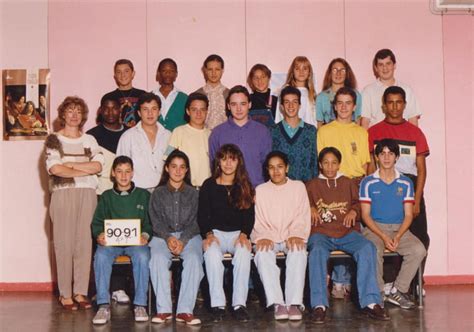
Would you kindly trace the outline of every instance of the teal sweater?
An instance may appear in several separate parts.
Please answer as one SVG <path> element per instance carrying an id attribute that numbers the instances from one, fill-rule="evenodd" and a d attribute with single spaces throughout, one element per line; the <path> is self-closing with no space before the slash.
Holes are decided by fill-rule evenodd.
<path id="1" fill-rule="evenodd" d="M 181 125 L 186 124 L 186 121 L 184 117 L 185 111 L 185 106 L 188 96 L 182 92 L 178 92 L 178 93 L 173 103 L 164 118 L 160 114 L 159 121 L 165 128 L 171 132 L 177 127 Z"/>
<path id="2" fill-rule="evenodd" d="M 141 188 L 133 187 L 127 195 L 123 195 L 114 189 L 107 190 L 101 195 L 96 209 L 94 215 L 91 227 L 94 240 L 100 233 L 104 232 L 104 219 L 141 219 L 141 234 L 145 233 L 148 234 L 150 242 L 152 235 L 152 227 L 149 220 L 148 211 L 150 193 L 146 190 Z"/>
<path id="3" fill-rule="evenodd" d="M 303 127 L 298 129 L 295 135 L 290 139 L 283 126 L 282 121 L 271 127 L 272 143 L 272 149 L 283 152 L 288 155 L 289 161 L 289 168 L 288 177 L 293 180 L 308 181 L 318 175 L 317 153 L 316 146 L 316 128 L 312 125 L 305 123 Z"/>

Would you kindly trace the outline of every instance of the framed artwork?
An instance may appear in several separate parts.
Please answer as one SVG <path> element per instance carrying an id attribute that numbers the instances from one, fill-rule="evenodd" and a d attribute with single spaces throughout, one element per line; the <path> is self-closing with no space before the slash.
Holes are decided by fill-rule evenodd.
<path id="1" fill-rule="evenodd" d="M 3 140 L 44 140 L 48 134 L 50 126 L 50 69 L 37 69 L 33 70 L 21 69 L 2 70 L 3 102 Z"/>

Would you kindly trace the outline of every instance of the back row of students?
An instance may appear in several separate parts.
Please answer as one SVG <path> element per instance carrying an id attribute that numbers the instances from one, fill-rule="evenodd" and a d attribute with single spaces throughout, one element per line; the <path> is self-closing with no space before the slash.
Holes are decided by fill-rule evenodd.
<path id="1" fill-rule="evenodd" d="M 306 123 L 319 127 L 335 119 L 331 104 L 337 90 L 342 87 L 348 87 L 355 90 L 359 101 L 353 116 L 354 121 L 366 128 L 384 119 L 381 109 L 381 96 L 386 87 L 395 85 L 403 88 L 407 95 L 406 119 L 416 125 L 421 114 L 420 108 L 410 87 L 395 79 L 396 59 L 394 53 L 388 49 L 382 49 L 375 54 L 372 67 L 377 80 L 364 88 L 361 95 L 357 90 L 357 80 L 352 68 L 345 59 L 335 58 L 329 63 L 324 76 L 321 93 L 316 93 L 314 72 L 311 64 L 307 57 L 301 56 L 294 58 L 288 70 L 284 86 L 293 86 L 300 90 L 302 96 L 300 116 Z M 183 116 L 185 112 L 186 94 L 175 86 L 178 73 L 178 65 L 173 59 L 165 58 L 159 63 L 156 73 L 156 80 L 160 85 L 151 92 L 159 96 L 162 102 L 160 122 L 165 128 L 171 131 L 178 126 L 184 124 Z M 270 84 L 272 72 L 266 65 L 256 64 L 249 71 L 247 82 L 252 91 L 251 98 L 252 104 L 251 117 L 269 126 L 284 119 L 279 111 L 279 103 L 278 98 L 280 91 L 271 91 Z M 213 54 L 205 59 L 202 69 L 206 84 L 196 91 L 207 96 L 210 103 L 208 116 L 206 120 L 206 128 L 212 129 L 227 120 L 225 103 L 229 90 L 221 82 L 224 71 L 224 60 L 219 55 Z M 114 68 L 114 78 L 119 88 L 104 95 L 102 99 L 112 99 L 117 101 L 121 107 L 123 124 L 127 127 L 133 127 L 139 119 L 136 104 L 139 96 L 146 91 L 132 87 L 135 73 L 133 63 L 125 58 L 116 62 Z"/>

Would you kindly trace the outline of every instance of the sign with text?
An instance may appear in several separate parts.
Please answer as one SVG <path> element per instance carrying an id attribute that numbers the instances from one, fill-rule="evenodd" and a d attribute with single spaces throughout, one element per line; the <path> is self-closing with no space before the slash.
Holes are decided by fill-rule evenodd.
<path id="1" fill-rule="evenodd" d="M 140 245 L 140 238 L 141 234 L 140 219 L 105 219 L 104 222 L 104 227 L 106 242 L 106 246 L 133 246 Z"/>

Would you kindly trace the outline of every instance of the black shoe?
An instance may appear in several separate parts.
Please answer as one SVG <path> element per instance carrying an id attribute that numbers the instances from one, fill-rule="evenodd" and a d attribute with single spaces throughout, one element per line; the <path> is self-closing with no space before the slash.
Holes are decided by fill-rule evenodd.
<path id="1" fill-rule="evenodd" d="M 246 307 L 241 306 L 237 309 L 234 309 L 233 314 L 235 319 L 241 322 L 246 322 L 250 320 Z"/>
<path id="2" fill-rule="evenodd" d="M 371 309 L 368 307 L 363 308 L 363 312 L 370 318 L 377 320 L 386 321 L 390 320 L 390 318 L 387 312 L 378 304 L 376 304 L 373 309 Z"/>
<path id="3" fill-rule="evenodd" d="M 225 314 L 225 310 L 221 308 L 217 307 L 213 307 L 212 309 L 211 307 L 211 313 L 213 322 L 219 322 L 223 320 Z"/>
<path id="4" fill-rule="evenodd" d="M 311 314 L 311 321 L 316 324 L 324 324 L 325 322 L 326 314 L 326 310 L 320 307 L 315 307 L 317 308 L 313 308 Z"/>

